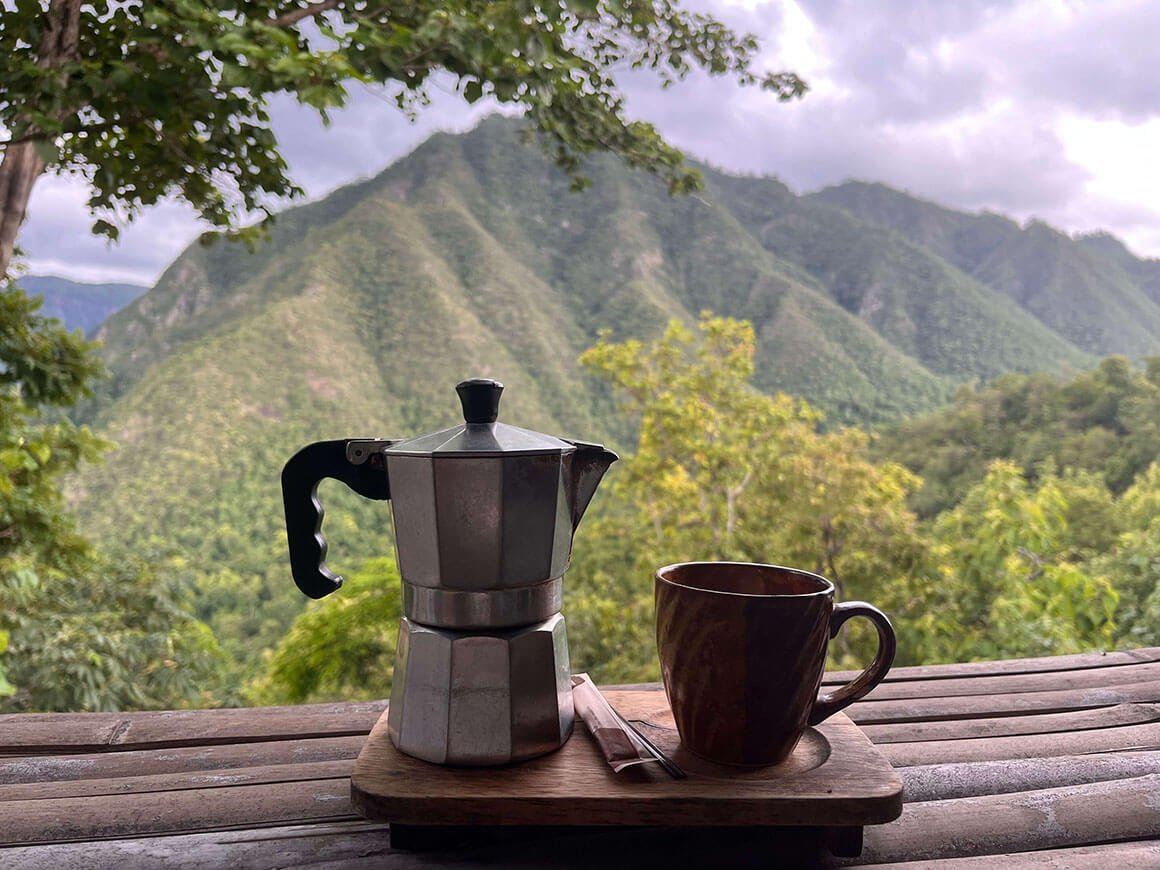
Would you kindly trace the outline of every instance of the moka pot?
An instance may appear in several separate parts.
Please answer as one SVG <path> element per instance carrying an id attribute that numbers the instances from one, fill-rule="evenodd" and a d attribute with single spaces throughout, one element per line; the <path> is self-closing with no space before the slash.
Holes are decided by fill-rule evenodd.
<path id="1" fill-rule="evenodd" d="M 597 444 L 561 439 L 497 422 L 501 383 L 477 378 L 457 385 L 465 423 L 413 439 L 347 439 L 309 444 L 292 457 L 283 470 L 282 482 L 292 574 L 300 590 L 315 599 L 339 589 L 342 579 L 326 568 L 317 485 L 324 477 L 336 478 L 364 497 L 391 501 L 404 604 L 388 721 L 392 739 L 401 751 L 430 761 L 453 764 L 498 764 L 530 757 L 558 748 L 569 736 L 573 720 L 566 635 L 562 615 L 562 577 L 569 563 L 573 534 L 602 477 L 617 455 Z"/>

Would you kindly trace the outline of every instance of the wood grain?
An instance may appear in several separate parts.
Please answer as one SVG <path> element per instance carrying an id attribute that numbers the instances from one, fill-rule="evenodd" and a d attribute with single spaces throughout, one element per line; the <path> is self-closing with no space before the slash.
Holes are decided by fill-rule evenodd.
<path id="1" fill-rule="evenodd" d="M 581 727 L 559 752 L 508 768 L 478 769 L 441 767 L 403 756 L 389 741 L 384 718 L 374 729 L 352 773 L 351 792 L 355 807 L 368 818 L 406 824 L 484 825 L 858 825 L 880 823 L 895 817 L 901 805 L 901 781 L 873 746 L 841 713 L 811 731 L 785 765 L 740 771 L 679 754 L 675 729 L 663 695 L 655 692 L 606 692 L 609 702 L 627 718 L 651 722 L 649 736 L 673 752 L 690 777 L 674 781 L 653 765 L 638 766 L 614 775 L 591 738 Z"/>
<path id="2" fill-rule="evenodd" d="M 258 828 L 250 830 L 212 832 L 62 844 L 9 847 L 0 852 L 0 865 L 7 870 L 93 870 L 97 868 L 115 868 L 119 870 L 155 870 L 179 866 L 183 870 L 215 870 L 245 868 L 306 867 L 349 867 L 360 861 L 365 866 L 400 868 L 418 866 L 403 856 L 390 854 L 387 825 L 358 821 Z"/>
<path id="3" fill-rule="evenodd" d="M 879 747 L 895 767 L 938 763 L 1045 757 L 1126 750 L 1160 750 L 1160 723 L 1153 722 L 1112 728 L 1062 733 L 1023 735 L 948 741 L 885 744 Z"/>
<path id="4" fill-rule="evenodd" d="M 976 738 L 1036 734 L 1065 733 L 1160 721 L 1160 704 L 1120 704 L 1114 706 L 1047 714 L 924 722 L 895 723 L 882 725 L 865 724 L 860 727 L 876 745 L 907 742 L 960 740 Z"/>
<path id="5" fill-rule="evenodd" d="M 275 707 L 128 713 L 30 714 L 11 714 L 1 717 L 0 754 L 21 754 L 83 752 L 196 745 L 366 734 L 387 707 L 387 701 L 321 704 L 296 707 Z"/>
<path id="6" fill-rule="evenodd" d="M 1037 790 L 1143 776 L 1160 770 L 1160 752 L 1123 752 L 1091 755 L 940 764 L 909 767 L 899 770 L 904 783 L 906 803 Z"/>
<path id="7" fill-rule="evenodd" d="M 349 786 L 344 779 L 171 791 L 162 797 L 154 793 L 28 800 L 0 803 L 0 844 L 93 840 L 146 835 L 306 822 L 310 820 L 341 820 L 355 818 L 349 799 Z"/>
<path id="8" fill-rule="evenodd" d="M 157 774 L 174 774 L 192 771 L 212 771 L 243 767 L 329 761 L 356 758 L 365 742 L 365 737 L 355 736 L 181 748 L 7 759 L 0 759 L 0 784 L 71 781 Z"/>
<path id="9" fill-rule="evenodd" d="M 1109 870 L 1156 870 L 1160 865 L 1160 842 L 1152 841 L 1140 843 L 1121 843 L 1065 849 L 1013 853 L 965 858 L 956 858 L 897 863 L 874 864 L 875 870 Z"/>
<path id="10" fill-rule="evenodd" d="M 862 863 L 927 860 L 1058 848 L 1160 837 L 1160 773 L 1130 779 L 1001 795 L 907 804 L 901 817 L 890 825 L 866 828 Z"/>
<path id="11" fill-rule="evenodd" d="M 947 698 L 962 696 L 1040 692 L 1045 691 L 1100 689 L 1121 685 L 1160 680 L 1160 661 L 1124 667 L 1077 670 L 1059 672 L 967 677 L 952 679 L 883 683 L 867 695 L 863 702 L 932 697 Z"/>
<path id="12" fill-rule="evenodd" d="M 194 789 L 210 789 L 229 786 L 330 779 L 348 779 L 353 768 L 354 758 L 337 761 L 329 761 L 234 768 L 207 771 L 201 769 L 189 772 L 126 776 L 104 779 L 90 779 L 62 782 L 31 782 L 14 785 L 0 785 L 0 802 L 11 801 L 161 792 Z"/>
<path id="13" fill-rule="evenodd" d="M 1046 657 L 894 667 L 885 679 L 884 683 L 922 680 L 941 680 L 965 677 L 1059 672 L 1063 671 L 1132 665 L 1160 661 L 1160 646 L 1126 651 L 1103 652 Z M 823 684 L 840 684 L 854 677 L 859 671 L 829 671 L 824 675 Z"/>
<path id="14" fill-rule="evenodd" d="M 848 715 L 858 724 L 877 724 L 1020 715 L 1028 713 L 1050 713 L 1110 706 L 1125 703 L 1154 703 L 1160 700 L 1160 679 L 1145 682 L 1111 686 L 987 695 L 971 695 L 947 697 L 933 696 L 891 700 L 864 700 L 849 708 Z"/>

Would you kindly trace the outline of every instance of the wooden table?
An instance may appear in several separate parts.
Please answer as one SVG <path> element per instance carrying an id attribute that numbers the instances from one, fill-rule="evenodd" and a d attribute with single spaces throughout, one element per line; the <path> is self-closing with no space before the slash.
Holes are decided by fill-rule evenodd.
<path id="1" fill-rule="evenodd" d="M 387 826 L 359 820 L 349 802 L 349 772 L 368 731 L 385 708 L 384 702 L 270 708 L 119 714 L 0 715 L 0 868 L 265 867 L 301 866 L 422 867 L 483 862 L 496 866 L 773 866 L 790 863 L 774 845 L 743 833 L 700 832 L 689 829 L 559 832 L 533 840 L 525 837 L 433 853 L 392 852 Z M 979 868 L 1160 868 L 1160 648 L 1103 654 L 896 669 L 870 697 L 847 711 L 899 770 L 906 787 L 906 810 L 897 822 L 866 830 L 863 856 L 832 864 L 968 870 Z"/>

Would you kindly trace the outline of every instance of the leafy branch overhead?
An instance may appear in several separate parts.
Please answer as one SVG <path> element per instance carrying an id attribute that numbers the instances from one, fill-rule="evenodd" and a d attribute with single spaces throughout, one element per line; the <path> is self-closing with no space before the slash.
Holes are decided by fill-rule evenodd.
<path id="1" fill-rule="evenodd" d="M 758 44 L 752 35 L 738 34 L 710 16 L 682 9 L 670 0 L 588 0 L 584 2 L 401 2 L 397 0 L 258 0 L 130 2 L 45 0 L 19 3 L 0 18 L 0 122 L 10 135 L 0 147 L 7 163 L 18 146 L 33 146 L 42 169 L 81 172 L 92 183 L 88 208 L 101 215 L 93 230 L 115 239 L 118 216 L 131 220 L 141 209 L 172 193 L 188 201 L 214 226 L 234 229 L 250 213 L 263 211 L 273 198 L 299 196 L 269 123 L 268 99 L 287 92 L 322 115 L 345 104 L 351 84 L 386 86 L 402 110 L 413 115 L 427 103 L 432 74 L 443 69 L 453 75 L 466 102 L 488 97 L 522 108 L 557 162 L 583 187 L 583 156 L 598 149 L 616 153 L 631 165 L 661 174 L 674 193 L 696 189 L 701 178 L 650 124 L 629 121 L 614 75 L 631 70 L 652 70 L 666 87 L 698 68 L 772 91 L 780 101 L 802 96 L 807 86 L 792 72 L 755 72 Z"/>

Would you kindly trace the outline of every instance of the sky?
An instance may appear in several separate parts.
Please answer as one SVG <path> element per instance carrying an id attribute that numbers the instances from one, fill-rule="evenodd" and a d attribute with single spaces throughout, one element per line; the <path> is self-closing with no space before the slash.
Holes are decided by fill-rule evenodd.
<path id="1" fill-rule="evenodd" d="M 1160 258 L 1160 2 L 1024 0 L 685 0 L 682 6 L 711 12 L 738 30 L 755 33 L 762 45 L 759 69 L 792 69 L 808 81 L 811 91 L 792 105 L 728 79 L 696 75 L 666 91 L 648 74 L 634 73 L 619 79 L 631 118 L 650 121 L 688 155 L 729 171 L 775 175 L 799 193 L 854 179 L 877 181 L 953 208 L 1002 212 L 1021 221 L 1037 218 L 1072 234 L 1107 231 L 1121 238 L 1137 255 Z M 326 129 L 313 112 L 281 98 L 272 107 L 274 125 L 295 181 L 313 198 L 381 171 L 437 130 L 464 131 L 495 107 L 483 101 L 470 107 L 457 97 L 451 80 L 443 80 L 417 122 L 411 123 L 380 93 L 360 86 Z M 82 281 L 130 281 L 150 285 L 201 230 L 191 210 L 173 201 L 146 211 L 114 247 L 90 235 L 82 180 L 49 175 L 37 184 L 20 241 L 31 274 L 54 274 Z"/>

